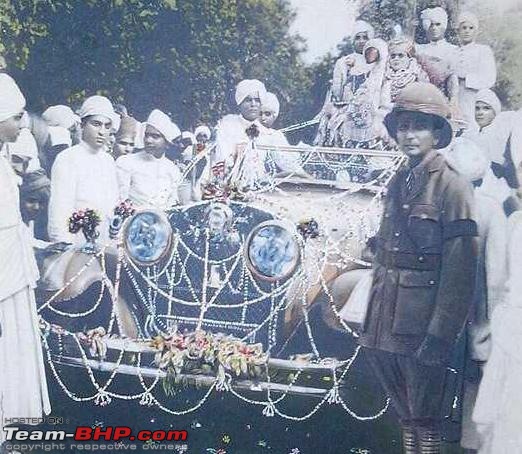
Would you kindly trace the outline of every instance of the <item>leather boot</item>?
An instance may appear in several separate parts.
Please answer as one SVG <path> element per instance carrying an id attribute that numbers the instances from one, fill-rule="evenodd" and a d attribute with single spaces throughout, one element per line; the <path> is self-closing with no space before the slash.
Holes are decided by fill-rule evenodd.
<path id="1" fill-rule="evenodd" d="M 421 428 L 419 431 L 419 448 L 420 446 L 419 454 L 441 454 L 442 438 L 441 432 L 438 430 Z"/>
<path id="2" fill-rule="evenodd" d="M 418 454 L 419 452 L 418 439 L 416 430 L 412 427 L 407 426 L 402 428 L 403 454 Z"/>

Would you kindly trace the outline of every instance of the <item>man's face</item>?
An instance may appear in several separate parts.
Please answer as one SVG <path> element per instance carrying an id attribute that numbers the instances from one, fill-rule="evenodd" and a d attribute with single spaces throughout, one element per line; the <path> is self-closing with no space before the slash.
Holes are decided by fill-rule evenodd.
<path id="1" fill-rule="evenodd" d="M 413 112 L 403 112 L 398 114 L 397 125 L 397 142 L 401 151 L 411 158 L 421 158 L 434 148 L 438 141 L 438 134 L 435 128 L 434 118 L 429 115 Z"/>
<path id="2" fill-rule="evenodd" d="M 445 35 L 446 28 L 442 22 L 435 20 L 436 21 L 432 21 L 430 26 L 427 31 L 427 35 L 429 40 L 432 41 L 438 41 L 444 38 L 444 33 Z"/>
<path id="3" fill-rule="evenodd" d="M 168 141 L 165 138 L 156 128 L 148 124 L 145 131 L 144 140 L 145 151 L 151 154 L 157 158 L 161 158 L 165 153 L 169 145 Z"/>
<path id="4" fill-rule="evenodd" d="M 403 49 L 395 48 L 391 50 L 389 58 L 390 66 L 394 71 L 404 70 L 408 67 L 409 59 L 408 54 Z"/>
<path id="5" fill-rule="evenodd" d="M 13 169 L 18 176 L 23 177 L 24 175 L 27 171 L 30 159 L 26 156 L 12 155 L 10 160 L 12 169 Z"/>
<path id="6" fill-rule="evenodd" d="M 459 25 L 458 32 L 460 42 L 464 45 L 474 42 L 478 31 L 474 25 L 468 22 L 463 22 Z"/>
<path id="7" fill-rule="evenodd" d="M 277 118 L 274 111 L 270 109 L 266 108 L 262 108 L 261 110 L 260 117 L 260 121 L 262 125 L 268 128 L 271 128 Z"/>
<path id="8" fill-rule="evenodd" d="M 353 42 L 354 49 L 356 53 L 362 54 L 365 46 L 369 39 L 368 34 L 367 32 L 360 32 L 355 35 Z"/>
<path id="9" fill-rule="evenodd" d="M 366 50 L 365 55 L 366 62 L 369 64 L 377 62 L 379 59 L 379 50 L 373 47 L 371 47 Z"/>
<path id="10" fill-rule="evenodd" d="M 134 152 L 135 144 L 134 138 L 130 137 L 122 136 L 117 139 L 114 145 L 114 151 L 115 155 L 120 156 L 130 154 Z"/>
<path id="11" fill-rule="evenodd" d="M 259 96 L 255 95 L 249 95 L 243 100 L 239 106 L 240 113 L 245 119 L 249 121 L 253 121 L 257 119 L 260 114 L 261 102 Z"/>
<path id="12" fill-rule="evenodd" d="M 22 119 L 24 112 L 22 111 L 16 115 L 11 117 L 4 121 L 0 122 L 0 142 L 15 142 L 20 134 L 21 124 Z"/>
<path id="13" fill-rule="evenodd" d="M 475 119 L 480 128 L 483 128 L 490 125 L 493 121 L 496 116 L 495 110 L 488 104 L 481 101 L 477 101 L 475 107 Z"/>
<path id="14" fill-rule="evenodd" d="M 109 144 L 112 127 L 112 121 L 106 117 L 101 115 L 93 115 L 84 119 L 82 129 L 82 140 L 95 149 L 100 149 Z"/>
<path id="15" fill-rule="evenodd" d="M 40 200 L 36 198 L 30 196 L 22 197 L 21 204 L 21 213 L 23 218 L 25 222 L 35 220 L 38 216 L 42 209 L 42 204 Z"/>

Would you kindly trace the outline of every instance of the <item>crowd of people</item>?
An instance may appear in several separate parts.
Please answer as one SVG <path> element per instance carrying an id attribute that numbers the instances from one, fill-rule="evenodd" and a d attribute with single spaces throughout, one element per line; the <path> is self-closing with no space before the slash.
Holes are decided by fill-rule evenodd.
<path id="1" fill-rule="evenodd" d="M 389 143 L 409 157 L 390 184 L 378 237 L 368 311 L 359 343 L 374 353 L 372 362 L 402 422 L 405 453 L 440 453 L 440 406 L 449 358 L 459 339 L 467 342 L 462 445 L 471 452 L 492 453 L 515 452 L 522 447 L 517 422 L 522 412 L 517 408 L 520 352 L 512 344 L 520 335 L 521 308 L 518 276 L 522 229 L 520 181 L 522 177 L 521 113 L 504 111 L 493 89 L 496 81 L 496 59 L 490 47 L 475 42 L 480 22 L 473 13 L 462 13 L 457 20 L 459 47 L 445 40 L 448 13 L 441 7 L 424 9 L 420 17 L 429 42 L 418 45 L 398 31 L 390 43 L 376 36 L 373 26 L 358 20 L 353 33 L 354 53 L 341 57 L 334 65 L 332 82 L 321 114 L 315 145 L 374 148 L 377 142 Z M 38 417 L 49 408 L 34 296 L 38 273 L 33 250 L 55 254 L 82 240 L 68 229 L 70 215 L 79 210 L 94 209 L 100 217 L 100 241 L 109 241 L 109 227 L 116 205 L 128 199 L 136 206 L 166 210 L 174 206 L 204 199 L 221 199 L 232 191 L 248 192 L 268 184 L 268 164 L 281 175 L 293 174 L 307 178 L 298 153 L 279 152 L 276 147 L 289 146 L 284 134 L 273 127 L 280 110 L 279 100 L 257 79 L 239 81 L 235 94 L 237 112 L 225 116 L 213 129 L 204 124 L 183 133 L 167 114 L 155 108 L 143 123 L 133 118 L 125 108 L 100 95 L 88 97 L 76 112 L 66 105 L 51 106 L 40 115 L 25 113 L 25 98 L 12 78 L 3 72 L 0 78 L 0 254 L 5 260 L 0 271 L 0 426 L 7 417 Z M 25 358 L 15 370 L 4 366 L 12 358 Z"/>

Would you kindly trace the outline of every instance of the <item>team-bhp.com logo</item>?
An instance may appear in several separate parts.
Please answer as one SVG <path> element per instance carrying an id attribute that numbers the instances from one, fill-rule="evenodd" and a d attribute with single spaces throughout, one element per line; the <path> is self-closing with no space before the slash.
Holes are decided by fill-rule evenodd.
<path id="1" fill-rule="evenodd" d="M 153 431 L 147 430 L 141 430 L 134 435 L 130 427 L 124 426 L 107 427 L 103 428 L 99 427 L 94 428 L 85 426 L 78 426 L 73 434 L 62 430 L 46 431 L 37 430 L 29 431 L 20 430 L 16 427 L 5 427 L 6 437 L 6 441 L 63 441 L 69 439 L 77 441 L 119 441 L 123 440 L 149 442 L 150 441 L 186 441 L 188 435 L 186 430 L 157 430 Z"/>

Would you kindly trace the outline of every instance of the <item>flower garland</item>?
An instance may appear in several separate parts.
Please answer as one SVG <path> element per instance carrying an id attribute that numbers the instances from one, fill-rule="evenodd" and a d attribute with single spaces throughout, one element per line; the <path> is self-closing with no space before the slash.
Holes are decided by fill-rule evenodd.
<path id="1" fill-rule="evenodd" d="M 237 377 L 260 377 L 268 360 L 268 354 L 264 353 L 262 344 L 248 344 L 233 336 L 220 333 L 215 334 L 201 330 L 197 330 L 193 332 L 183 333 L 176 331 L 154 337 L 149 344 L 152 348 L 156 349 L 155 362 L 160 368 L 175 376 L 188 371 L 201 370 L 210 373 L 215 372 L 218 376 L 228 372 L 232 373 Z"/>
<path id="2" fill-rule="evenodd" d="M 317 238 L 320 234 L 318 222 L 314 218 L 305 219 L 300 221 L 297 226 L 297 231 L 302 235 L 305 240 L 311 238 Z"/>

